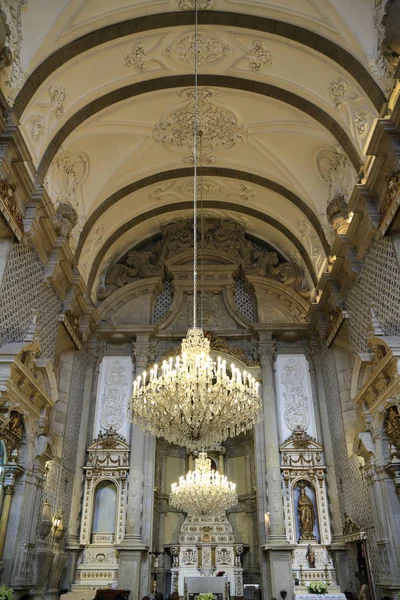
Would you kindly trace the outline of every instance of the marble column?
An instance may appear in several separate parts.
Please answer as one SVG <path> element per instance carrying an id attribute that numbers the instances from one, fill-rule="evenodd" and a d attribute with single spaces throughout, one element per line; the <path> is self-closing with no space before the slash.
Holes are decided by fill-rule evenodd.
<path id="1" fill-rule="evenodd" d="M 322 436 L 321 442 L 323 445 L 326 468 L 327 488 L 332 529 L 332 537 L 331 550 L 338 582 L 343 589 L 349 589 L 351 586 L 345 547 L 342 536 L 342 525 L 339 501 L 339 494 L 334 464 L 333 449 L 328 413 L 327 402 L 323 380 L 320 355 L 321 349 L 317 342 L 311 345 L 307 355 L 307 359 L 309 363 L 311 384 L 312 385 L 313 395 L 316 395 Z"/>
<path id="2" fill-rule="evenodd" d="M 148 434 L 144 434 L 140 428 L 132 424 L 130 435 L 130 463 L 127 502 L 127 512 L 126 527 L 124 539 L 118 547 L 120 554 L 120 561 L 118 583 L 120 588 L 131 590 L 130 600 L 138 600 L 139 596 L 149 595 L 151 589 L 148 589 L 150 565 L 148 552 L 151 548 L 151 531 L 153 519 L 152 511 L 153 501 L 154 460 L 155 439 Z M 145 370 L 148 364 L 149 343 L 148 336 L 138 336 L 134 346 L 135 368 L 135 378 Z M 149 475 L 149 471 L 153 473 L 153 480 Z"/>
<path id="3" fill-rule="evenodd" d="M 270 594 L 277 599 L 281 590 L 286 590 L 289 595 L 291 594 L 292 580 L 292 546 L 286 541 L 284 522 L 284 510 L 280 463 L 278 428 L 278 421 L 274 374 L 275 344 L 271 339 L 264 339 L 259 342 L 260 361 L 262 372 L 263 423 L 264 427 L 267 489 L 269 520 L 269 533 L 264 549 L 267 554 L 267 563 L 269 568 Z"/>
<path id="4" fill-rule="evenodd" d="M 260 359 L 262 371 L 263 420 L 265 444 L 267 493 L 268 501 L 269 523 L 269 532 L 267 543 L 286 543 L 284 525 L 284 515 L 280 460 L 278 430 L 278 424 L 273 364 L 275 355 L 275 348 L 273 342 L 260 343 Z"/>
<path id="5" fill-rule="evenodd" d="M 14 491 L 16 478 L 24 471 L 21 467 L 15 463 L 5 465 L 4 488 L 4 497 L 1 517 L 0 526 L 0 573 L 3 568 L 3 557 L 6 540 L 7 528 L 9 520 L 12 498 Z"/>
<path id="6" fill-rule="evenodd" d="M 79 542 L 80 514 L 80 509 L 83 495 L 84 477 L 83 467 L 85 463 L 87 447 L 92 440 L 89 437 L 89 416 L 92 406 L 96 401 L 96 397 L 97 383 L 102 355 L 98 350 L 96 339 L 90 345 L 89 353 L 91 357 L 86 374 L 83 401 L 82 415 L 81 420 L 77 451 L 77 457 L 75 471 L 68 532 L 68 542 L 65 548 L 69 555 L 68 560 L 67 571 L 64 577 L 65 586 L 68 587 L 74 582 L 78 556 L 82 547 Z"/>

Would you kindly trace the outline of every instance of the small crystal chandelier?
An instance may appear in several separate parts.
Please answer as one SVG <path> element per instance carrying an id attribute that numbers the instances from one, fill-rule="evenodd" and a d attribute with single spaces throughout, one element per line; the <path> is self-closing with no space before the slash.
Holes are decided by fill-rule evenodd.
<path id="1" fill-rule="evenodd" d="M 258 383 L 247 371 L 242 371 L 233 364 L 227 368 L 226 361 L 219 357 L 215 362 L 210 355 L 210 345 L 201 328 L 197 327 L 197 279 L 198 257 L 197 222 L 197 182 L 198 147 L 201 134 L 198 105 L 198 64 L 197 1 L 195 7 L 195 33 L 194 66 L 195 77 L 194 94 L 193 143 L 194 169 L 193 204 L 194 211 L 193 222 L 193 244 L 194 248 L 193 271 L 193 325 L 182 342 L 182 351 L 180 356 L 164 361 L 160 369 L 157 364 L 148 372 L 143 372 L 134 383 L 131 408 L 132 421 L 146 431 L 171 443 L 180 445 L 192 450 L 212 445 L 251 429 L 260 418 L 261 410 L 261 403 L 258 392 Z"/>
<path id="2" fill-rule="evenodd" d="M 207 456 L 207 452 L 200 452 L 198 457 L 195 461 L 195 470 L 187 473 L 186 477 L 179 477 L 179 483 L 171 484 L 170 504 L 179 510 L 186 512 L 191 516 L 206 516 L 206 517 L 223 515 L 228 508 L 238 503 L 238 498 L 236 492 L 236 484 L 228 481 L 227 477 L 211 469 L 211 461 Z"/>

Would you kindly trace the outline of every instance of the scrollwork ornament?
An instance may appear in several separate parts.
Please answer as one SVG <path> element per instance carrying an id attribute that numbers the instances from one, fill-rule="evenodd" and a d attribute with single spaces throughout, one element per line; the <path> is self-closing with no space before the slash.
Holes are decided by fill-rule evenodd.
<path id="1" fill-rule="evenodd" d="M 106 430 L 112 429 L 117 431 L 124 423 L 126 417 L 124 407 L 128 384 L 127 372 L 126 368 L 117 359 L 108 367 L 105 378 L 105 388 L 102 400 L 102 409 L 100 421 L 102 428 Z"/>
<path id="2" fill-rule="evenodd" d="M 310 414 L 309 399 L 304 390 L 304 374 L 299 361 L 294 358 L 288 358 L 284 364 L 282 370 L 281 383 L 284 389 L 283 395 L 285 403 L 284 414 L 284 419 L 288 428 L 293 432 L 297 427 L 306 432 L 310 422 Z"/>

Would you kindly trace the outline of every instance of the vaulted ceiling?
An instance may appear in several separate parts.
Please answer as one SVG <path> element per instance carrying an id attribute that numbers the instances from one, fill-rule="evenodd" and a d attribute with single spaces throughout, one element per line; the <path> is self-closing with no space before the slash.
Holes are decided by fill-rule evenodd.
<path id="1" fill-rule="evenodd" d="M 11 73 L 3 70 L 1 86 L 19 121 L 19 127 L 32 158 L 33 166 L 54 203 L 71 202 L 79 216 L 71 237 L 79 270 L 89 284 L 90 292 L 107 264 L 124 254 L 126 250 L 158 231 L 161 222 L 190 215 L 192 195 L 192 152 L 194 0 L 27 0 L 14 3 L 15 44 L 19 45 L 19 57 Z M 203 165 L 202 194 L 205 211 L 242 222 L 250 233 L 266 241 L 286 257 L 302 266 L 309 283 L 315 286 L 322 271 L 331 240 L 326 215 L 327 204 L 338 192 L 348 197 L 365 158 L 370 127 L 385 105 L 386 74 L 378 50 L 379 3 L 372 0 L 199 0 L 199 75 Z M 6 1 L 6 13 L 13 2 Z"/>

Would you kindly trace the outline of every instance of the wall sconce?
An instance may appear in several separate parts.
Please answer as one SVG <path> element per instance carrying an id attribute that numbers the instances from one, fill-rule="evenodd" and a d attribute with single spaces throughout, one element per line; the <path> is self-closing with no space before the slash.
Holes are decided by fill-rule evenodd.
<path id="1" fill-rule="evenodd" d="M 62 521 L 62 516 L 60 515 L 56 515 L 58 516 L 53 517 L 53 522 L 54 538 L 56 542 L 59 542 L 64 536 L 65 532 Z"/>
<path id="2" fill-rule="evenodd" d="M 39 535 L 43 540 L 50 532 L 53 524 L 51 517 L 51 505 L 45 501 L 42 508 L 40 524 L 39 529 Z"/>

